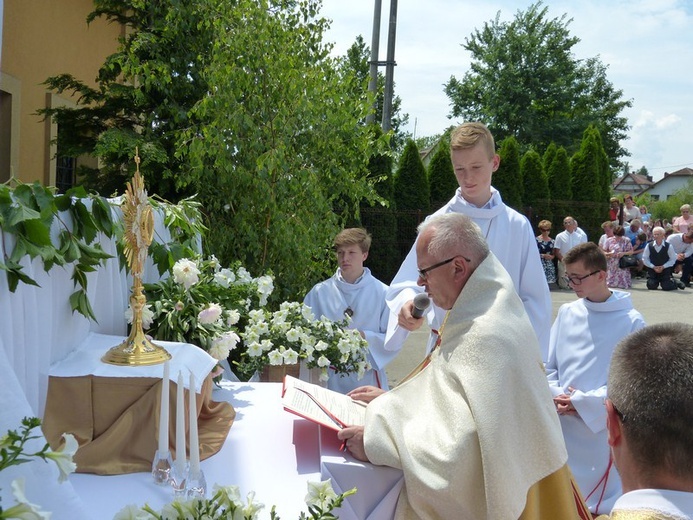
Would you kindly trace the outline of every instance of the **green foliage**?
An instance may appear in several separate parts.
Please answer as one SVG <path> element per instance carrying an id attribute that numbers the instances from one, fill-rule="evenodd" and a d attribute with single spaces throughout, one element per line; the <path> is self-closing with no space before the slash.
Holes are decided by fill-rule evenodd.
<path id="1" fill-rule="evenodd" d="M 572 188 L 572 179 L 570 163 L 566 149 L 559 146 L 556 150 L 555 155 L 548 168 L 547 173 L 547 177 L 551 199 L 554 200 L 569 201 L 573 199 Z"/>
<path id="2" fill-rule="evenodd" d="M 542 157 L 542 166 L 545 173 L 547 173 L 556 155 L 557 149 L 556 144 L 552 141 L 546 149 Z"/>
<path id="3" fill-rule="evenodd" d="M 585 130 L 579 152 L 574 155 L 571 161 L 572 185 L 573 200 L 580 201 L 588 201 L 601 202 L 607 200 L 611 189 L 604 191 L 605 179 L 605 170 L 608 170 L 599 132 L 593 125 Z"/>
<path id="4" fill-rule="evenodd" d="M 373 155 L 369 161 L 368 167 L 371 179 L 380 179 L 375 182 L 375 188 L 378 194 L 388 205 L 381 203 L 373 204 L 362 202 L 360 212 L 360 223 L 354 223 L 364 227 L 372 236 L 372 242 L 369 255 L 366 264 L 370 269 L 375 277 L 386 283 L 392 279 L 401 262 L 397 247 L 397 219 L 395 213 L 393 162 L 392 153 Z"/>
<path id="5" fill-rule="evenodd" d="M 565 147 L 572 152 L 576 150 L 581 134 L 590 123 L 596 123 L 605 139 L 605 148 L 613 166 L 627 153 L 620 145 L 628 130 L 627 119 L 620 114 L 633 103 L 622 99 L 623 91 L 615 89 L 606 76 L 606 67 L 595 57 L 583 61 L 575 58 L 573 48 L 580 40 L 571 35 L 569 29 L 570 20 L 564 15 L 559 18 L 548 19 L 548 9 L 539 2 L 529 6 L 526 11 L 519 11 L 511 22 L 500 22 L 500 11 L 493 20 L 486 23 L 465 40 L 463 47 L 471 53 L 472 63 L 462 80 L 452 77 L 444 89 L 452 103 L 452 115 L 470 121 L 477 120 L 486 122 L 498 141 L 510 136 L 537 149 L 544 149 L 552 142 Z"/>
<path id="6" fill-rule="evenodd" d="M 210 90 L 189 113 L 192 124 L 185 131 L 177 155 L 192 166 L 176 178 L 180 185 L 195 186 L 205 209 L 209 228 L 214 230 L 204 246 L 226 264 L 236 259 L 253 271 L 271 270 L 281 282 L 281 300 L 301 297 L 314 282 L 314 274 L 306 265 L 314 266 L 320 274 L 332 260 L 328 244 L 347 218 L 357 213 L 359 202 L 378 200 L 366 168 L 368 158 L 385 147 L 384 137 L 374 146 L 371 131 L 362 124 L 369 107 L 366 99 L 344 103 L 360 85 L 352 72 L 341 70 L 329 55 L 329 48 L 321 44 L 326 21 L 315 17 L 320 2 L 302 1 L 271 10 L 265 3 L 243 0 L 233 3 L 208 2 L 197 6 L 215 37 L 211 43 L 210 60 L 202 74 Z"/>
<path id="7" fill-rule="evenodd" d="M 449 145 L 449 135 L 447 139 L 443 137 L 437 150 L 430 161 L 428 169 L 428 174 L 430 189 L 430 207 L 434 208 L 441 206 L 449 200 L 454 194 L 459 185 L 457 181 L 451 159 Z"/>
<path id="8" fill-rule="evenodd" d="M 395 200 L 398 213 L 398 240 L 399 252 L 402 259 L 416 238 L 416 228 L 418 224 L 429 212 L 430 191 L 427 176 L 417 147 L 413 140 L 409 140 L 405 146 L 395 178 Z"/>
<path id="9" fill-rule="evenodd" d="M 523 209 L 523 198 L 524 184 L 520 164 L 520 146 L 516 139 L 512 136 L 501 140 L 498 154 L 501 159 L 499 168 L 493 175 L 492 184 L 500 193 L 505 204 L 521 212 Z"/>
<path id="10" fill-rule="evenodd" d="M 0 438 L 0 471 L 12 466 L 30 462 L 30 458 L 40 458 L 46 461 L 46 454 L 49 450 L 49 446 L 47 442 L 39 451 L 31 453 L 25 453 L 24 449 L 27 442 L 31 440 L 40 438 L 41 434 L 35 434 L 34 430 L 40 427 L 41 422 L 40 419 L 33 417 L 26 417 L 22 419 L 19 430 L 8 430 L 6 434 Z M 0 508 L 0 513 L 2 512 L 2 508 Z"/>
<path id="11" fill-rule="evenodd" d="M 525 193 L 524 202 L 526 207 L 531 208 L 533 220 L 551 219 L 549 212 L 549 185 L 544 174 L 544 170 L 541 163 L 541 156 L 532 149 L 522 156 L 520 163 L 520 170 L 524 181 Z"/>
<path id="12" fill-rule="evenodd" d="M 96 241 L 99 233 L 111 238 L 116 230 L 109 203 L 101 197 L 88 195 L 83 188 L 75 188 L 62 195 L 57 195 L 37 182 L 30 185 L 21 183 L 13 190 L 6 185 L 0 185 L 0 231 L 14 236 L 15 242 L 12 248 L 3 239 L 0 243 L 2 254 L 0 261 L 0 270 L 5 271 L 10 291 L 15 292 L 19 282 L 35 286 L 39 284 L 25 273 L 20 261 L 27 256 L 31 259 L 40 258 L 47 273 L 55 266 L 72 265 L 72 280 L 77 289 L 69 298 L 72 309 L 91 319 L 95 319 L 87 294 L 87 273 L 94 271 L 104 260 L 111 258 Z M 51 232 L 54 226 L 57 230 L 57 246 L 51 238 Z M 70 216 L 70 223 L 63 221 L 64 213 Z"/>

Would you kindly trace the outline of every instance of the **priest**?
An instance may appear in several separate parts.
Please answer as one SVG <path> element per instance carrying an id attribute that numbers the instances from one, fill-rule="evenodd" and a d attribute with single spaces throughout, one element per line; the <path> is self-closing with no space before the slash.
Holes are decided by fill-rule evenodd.
<path id="1" fill-rule="evenodd" d="M 396 507 L 396 518 L 517 519 L 590 518 L 566 464 L 567 454 L 546 381 L 537 337 L 508 274 L 489 250 L 478 226 L 468 217 L 454 212 L 428 219 L 420 227 L 416 247 L 419 281 L 435 304 L 447 311 L 436 346 L 415 371 L 393 390 L 382 392 L 367 405 L 365 426 L 351 426 L 338 432 L 355 458 L 402 469 L 405 481 Z"/>

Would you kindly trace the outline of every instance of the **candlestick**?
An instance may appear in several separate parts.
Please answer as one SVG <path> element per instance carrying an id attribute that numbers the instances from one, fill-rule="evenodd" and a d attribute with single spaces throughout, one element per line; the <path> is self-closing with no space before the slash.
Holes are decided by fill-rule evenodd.
<path id="1" fill-rule="evenodd" d="M 171 476 L 172 459 L 169 449 L 168 433 L 169 427 L 169 361 L 164 362 L 164 369 L 162 383 L 159 424 L 158 449 L 155 455 L 152 465 L 152 475 L 156 484 L 162 485 L 168 483 Z"/>
<path id="2" fill-rule="evenodd" d="M 190 371 L 189 388 L 189 409 L 190 431 L 190 471 L 196 474 L 200 470 L 199 447 L 196 403 L 195 380 L 194 374 Z"/>
<path id="3" fill-rule="evenodd" d="M 167 360 L 164 364 L 164 370 L 162 382 L 160 416 L 159 427 L 158 450 L 162 453 L 169 450 L 168 436 L 169 426 L 169 361 Z"/>
<path id="4" fill-rule="evenodd" d="M 176 456 L 175 463 L 179 468 L 184 466 L 186 462 L 186 446 L 185 423 L 184 382 L 182 372 L 179 371 L 177 383 L 176 425 Z"/>
<path id="5" fill-rule="evenodd" d="M 184 390 L 184 382 L 182 373 L 179 371 L 177 383 L 176 420 L 176 456 L 173 474 L 170 482 L 174 490 L 174 495 L 179 496 L 185 493 L 185 484 L 187 477 L 187 467 L 185 437 L 185 413 Z"/>
<path id="6" fill-rule="evenodd" d="M 186 494 L 188 499 L 204 497 L 206 493 L 206 483 L 204 475 L 200 468 L 199 447 L 196 398 L 195 381 L 194 375 L 191 371 L 189 381 L 189 410 L 190 432 L 190 460 L 188 476 L 186 483 Z"/>

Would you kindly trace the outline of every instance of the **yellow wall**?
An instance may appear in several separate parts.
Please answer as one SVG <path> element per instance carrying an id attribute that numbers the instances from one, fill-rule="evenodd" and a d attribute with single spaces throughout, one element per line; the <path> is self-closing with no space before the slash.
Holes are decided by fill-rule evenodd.
<path id="1" fill-rule="evenodd" d="M 41 83 L 51 76 L 68 73 L 94 87 L 98 70 L 108 56 L 117 50 L 117 39 L 121 32 L 121 26 L 98 19 L 87 26 L 86 17 L 94 8 L 92 0 L 4 0 L 1 65 L 3 90 L 6 84 L 18 84 L 20 89 L 19 124 L 19 137 L 13 136 L 13 146 L 17 146 L 16 161 L 12 170 L 14 176 L 24 182 L 40 181 L 51 186 L 55 180 L 55 166 L 51 164 L 52 154 L 49 145 L 50 136 L 55 133 L 55 128 L 35 115 L 36 110 L 51 105 L 73 104 L 67 93 L 58 96 L 50 93 Z"/>

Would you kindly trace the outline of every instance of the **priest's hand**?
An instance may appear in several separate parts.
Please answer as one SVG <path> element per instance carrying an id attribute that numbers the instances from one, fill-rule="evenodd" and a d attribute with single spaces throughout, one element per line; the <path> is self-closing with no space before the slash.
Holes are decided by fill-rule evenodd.
<path id="1" fill-rule="evenodd" d="M 423 316 L 420 318 L 416 318 L 412 316 L 412 312 L 414 307 L 413 299 L 408 301 L 402 306 L 398 315 L 398 324 L 403 328 L 409 331 L 413 331 L 419 329 L 423 323 L 425 318 Z"/>
<path id="2" fill-rule="evenodd" d="M 356 401 L 361 401 L 367 403 L 369 403 L 377 397 L 381 395 L 387 391 L 380 388 L 373 386 L 367 385 L 365 386 L 357 387 L 346 394 Z"/>
<path id="3" fill-rule="evenodd" d="M 369 462 L 369 460 L 365 453 L 363 434 L 364 434 L 364 426 L 350 426 L 343 429 L 338 432 L 338 438 L 345 442 L 347 448 L 355 458 L 362 461 Z"/>

